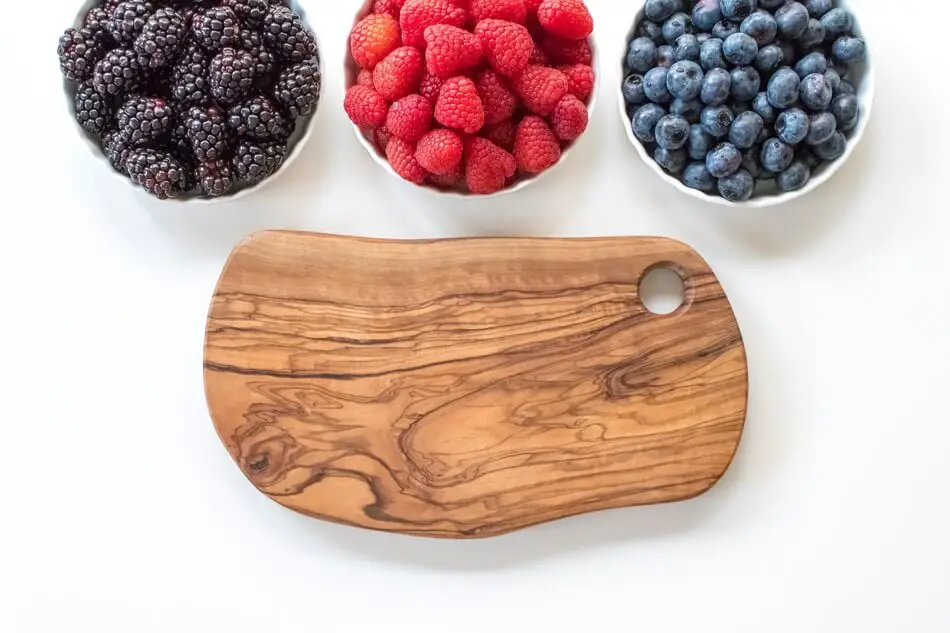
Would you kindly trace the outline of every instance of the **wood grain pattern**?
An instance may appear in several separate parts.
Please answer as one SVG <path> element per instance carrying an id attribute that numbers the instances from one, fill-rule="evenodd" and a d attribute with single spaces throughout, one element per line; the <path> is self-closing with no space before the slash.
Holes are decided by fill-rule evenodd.
<path id="1" fill-rule="evenodd" d="M 664 238 L 531 239 L 493 238 L 422 241 L 389 241 L 283 231 L 255 233 L 233 251 L 214 294 L 207 324 L 204 375 L 209 408 L 219 436 L 243 473 L 259 490 L 286 507 L 318 518 L 366 528 L 437 537 L 467 538 L 493 536 L 565 516 L 616 507 L 674 501 L 702 494 L 724 474 L 737 448 L 746 415 L 747 366 L 740 332 L 727 298 L 709 266 L 689 246 Z M 657 264 L 674 268 L 686 281 L 686 302 L 670 316 L 648 313 L 638 299 L 638 281 Z"/>

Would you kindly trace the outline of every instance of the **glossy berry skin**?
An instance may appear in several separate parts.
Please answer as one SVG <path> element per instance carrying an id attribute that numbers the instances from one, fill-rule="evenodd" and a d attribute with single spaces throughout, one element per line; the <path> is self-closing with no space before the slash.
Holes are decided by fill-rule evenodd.
<path id="1" fill-rule="evenodd" d="M 664 39 L 667 43 L 672 45 L 681 35 L 692 32 L 692 26 L 688 15 L 681 12 L 674 14 L 663 23 L 662 31 Z"/>
<path id="2" fill-rule="evenodd" d="M 770 44 L 775 40 L 778 30 L 776 19 L 772 14 L 767 11 L 760 10 L 754 12 L 744 19 L 740 25 L 740 32 L 752 37 L 760 47 Z"/>
<path id="3" fill-rule="evenodd" d="M 649 100 L 655 103 L 664 104 L 668 103 L 672 100 L 672 96 L 667 87 L 667 78 L 669 70 L 663 67 L 658 67 L 650 70 L 644 77 L 644 90 L 646 95 Z"/>
<path id="4" fill-rule="evenodd" d="M 721 13 L 719 0 L 699 0 L 692 9 L 691 16 L 692 22 L 696 28 L 706 32 L 711 31 L 717 23 L 723 19 Z"/>
<path id="5" fill-rule="evenodd" d="M 839 93 L 841 82 L 841 77 L 839 72 L 833 68 L 828 68 L 824 74 L 826 80 L 831 87 L 834 97 Z"/>
<path id="6" fill-rule="evenodd" d="M 792 40 L 798 39 L 805 31 L 808 26 L 810 17 L 808 12 L 804 5 L 799 2 L 790 2 L 780 7 L 775 14 L 778 30 L 782 37 Z"/>
<path id="7" fill-rule="evenodd" d="M 834 0 L 804 0 L 804 4 L 811 16 L 818 18 L 822 17 L 834 7 Z"/>
<path id="8" fill-rule="evenodd" d="M 649 20 L 645 20 L 640 23 L 636 33 L 638 37 L 646 37 L 650 39 L 658 45 L 663 43 L 662 26 L 654 21 Z"/>
<path id="9" fill-rule="evenodd" d="M 758 45 L 752 37 L 743 33 L 735 33 L 724 40 L 722 48 L 723 57 L 732 64 L 738 66 L 746 66 L 753 63 L 758 52 Z"/>
<path id="10" fill-rule="evenodd" d="M 801 49 L 806 50 L 824 41 L 825 35 L 825 29 L 817 19 L 811 18 L 803 34 L 798 38 L 797 43 Z"/>
<path id="11" fill-rule="evenodd" d="M 753 176 L 746 169 L 738 169 L 736 172 L 725 177 L 720 178 L 717 184 L 720 195 L 727 200 L 734 202 L 740 202 L 745 201 L 751 198 L 755 184 Z"/>
<path id="12" fill-rule="evenodd" d="M 775 44 L 769 44 L 759 49 L 755 59 L 753 65 L 760 74 L 769 75 L 782 66 L 785 60 L 784 53 L 782 47 Z"/>
<path id="13" fill-rule="evenodd" d="M 622 90 L 624 98 L 627 104 L 636 105 L 643 103 L 647 98 L 644 89 L 644 81 L 642 76 L 638 74 L 631 74 L 626 77 L 622 85 Z"/>
<path id="14" fill-rule="evenodd" d="M 796 71 L 802 79 L 811 74 L 822 74 L 828 69 L 827 59 L 821 52 L 812 52 L 800 59 L 795 66 Z"/>
<path id="15" fill-rule="evenodd" d="M 842 131 L 849 131 L 856 127 L 859 117 L 859 106 L 857 98 L 854 94 L 841 94 L 832 100 L 830 109 L 833 116 L 835 117 L 838 129 Z"/>
<path id="16" fill-rule="evenodd" d="M 784 171 L 793 162 L 795 153 L 793 148 L 789 145 L 777 138 L 770 138 L 763 144 L 760 155 L 760 160 L 761 164 L 766 170 L 777 173 Z"/>
<path id="17" fill-rule="evenodd" d="M 809 131 L 805 139 L 805 143 L 809 145 L 816 145 L 822 143 L 827 140 L 834 134 L 837 129 L 837 122 L 835 116 L 829 112 L 822 112 L 814 115 L 810 118 Z"/>
<path id="18" fill-rule="evenodd" d="M 658 145 L 654 152 L 654 160 L 666 171 L 672 173 L 679 173 L 683 169 L 687 162 L 688 158 L 685 150 L 681 149 L 670 150 Z"/>
<path id="19" fill-rule="evenodd" d="M 698 124 L 693 124 L 690 128 L 690 132 L 686 147 L 688 155 L 694 160 L 705 160 L 705 156 L 713 146 L 713 138 L 704 131 L 702 126 Z"/>
<path id="20" fill-rule="evenodd" d="M 836 160 L 842 156 L 845 152 L 847 142 L 846 138 L 842 132 L 838 131 L 833 134 L 829 139 L 824 142 L 813 147 L 814 153 L 823 160 L 831 162 Z"/>
<path id="21" fill-rule="evenodd" d="M 866 47 L 865 43 L 862 39 L 855 37 L 846 35 L 838 38 L 833 44 L 832 53 L 835 59 L 842 63 L 851 64 L 861 60 L 866 56 Z"/>
<path id="22" fill-rule="evenodd" d="M 777 115 L 776 111 L 769 101 L 765 92 L 760 92 L 754 98 L 752 102 L 752 110 L 758 114 L 763 120 L 766 127 L 773 125 Z"/>
<path id="23" fill-rule="evenodd" d="M 832 89 L 822 74 L 815 73 L 807 76 L 803 79 L 800 85 L 799 95 L 800 101 L 803 105 L 813 111 L 818 112 L 825 110 L 830 104 L 832 97 Z"/>
<path id="24" fill-rule="evenodd" d="M 687 187 L 701 191 L 708 192 L 712 191 L 716 185 L 716 181 L 707 170 L 704 162 L 693 162 L 686 166 L 683 172 L 682 178 L 683 182 Z"/>
<path id="25" fill-rule="evenodd" d="M 731 92 L 731 76 L 729 72 L 722 68 L 715 68 L 707 72 L 703 80 L 700 97 L 703 103 L 714 106 L 724 104 L 729 99 Z"/>
<path id="26" fill-rule="evenodd" d="M 850 82 L 844 79 L 842 79 L 835 93 L 835 97 L 836 96 L 844 94 L 856 95 L 856 89 L 854 85 Z"/>
<path id="27" fill-rule="evenodd" d="M 682 9 L 682 0 L 647 0 L 644 6 L 644 13 L 647 19 L 661 24 L 676 12 Z"/>
<path id="28" fill-rule="evenodd" d="M 688 140 L 690 131 L 690 126 L 688 122 L 684 117 L 672 114 L 668 114 L 659 120 L 655 128 L 655 135 L 657 144 L 664 149 L 675 150 L 682 148 Z"/>
<path id="29" fill-rule="evenodd" d="M 755 144 L 764 127 L 764 123 L 761 117 L 751 110 L 741 113 L 736 117 L 731 125 L 728 138 L 730 143 L 740 149 L 749 149 Z"/>
<path id="30" fill-rule="evenodd" d="M 631 121 L 631 126 L 635 136 L 644 143 L 652 143 L 656 141 L 655 132 L 655 128 L 660 119 L 666 115 L 666 111 L 660 106 L 654 103 L 648 103 L 637 110 L 634 114 Z"/>
<path id="31" fill-rule="evenodd" d="M 701 32 L 696 35 L 697 40 L 700 45 L 707 40 L 712 39 L 712 34 L 705 32 Z"/>
<path id="32" fill-rule="evenodd" d="M 731 35 L 740 31 L 738 25 L 728 20 L 724 19 L 715 25 L 712 30 L 713 37 L 723 40 L 723 41 Z"/>
<path id="33" fill-rule="evenodd" d="M 675 51 L 673 47 L 667 44 L 665 44 L 658 47 L 657 52 L 657 57 L 656 66 L 667 68 L 671 67 L 675 61 Z"/>
<path id="34" fill-rule="evenodd" d="M 808 134 L 810 121 L 805 112 L 797 108 L 793 108 L 783 112 L 777 117 L 775 125 L 775 130 L 779 139 L 790 145 L 796 145 L 804 140 Z"/>
<path id="35" fill-rule="evenodd" d="M 716 178 L 722 178 L 734 173 L 740 168 L 742 160 L 742 156 L 738 149 L 729 143 L 721 143 L 710 151 L 707 155 L 705 163 L 707 169 L 712 176 Z"/>
<path id="36" fill-rule="evenodd" d="M 644 37 L 640 37 L 631 41 L 627 51 L 626 60 L 626 65 L 629 70 L 640 74 L 644 74 L 656 65 L 657 57 L 657 46 L 651 39 Z"/>
<path id="37" fill-rule="evenodd" d="M 674 97 L 690 100 L 699 97 L 701 91 L 703 79 L 703 72 L 700 66 L 695 62 L 684 59 L 673 64 L 667 74 L 667 88 Z"/>
<path id="38" fill-rule="evenodd" d="M 797 103 L 799 96 L 800 78 L 795 71 L 787 67 L 783 67 L 776 71 L 769 80 L 766 93 L 769 103 L 774 107 L 780 109 L 785 109 Z"/>
<path id="39" fill-rule="evenodd" d="M 756 0 L 720 0 L 720 6 L 723 17 L 734 22 L 740 22 L 750 15 L 756 9 Z"/>
<path id="40" fill-rule="evenodd" d="M 750 102 L 759 91 L 761 86 L 761 80 L 757 71 L 749 66 L 732 69 L 731 74 L 731 97 L 735 100 L 746 102 Z"/>
<path id="41" fill-rule="evenodd" d="M 723 41 L 717 38 L 712 38 L 700 44 L 700 64 L 704 71 L 708 71 L 714 68 L 725 68 L 727 63 L 722 55 L 722 47 Z"/>
<path id="42" fill-rule="evenodd" d="M 689 100 L 684 100 L 680 98 L 676 98 L 670 104 L 669 109 L 669 113 L 681 116 L 691 123 L 698 123 L 704 105 L 699 99 Z"/>
<path id="43" fill-rule="evenodd" d="M 847 10 L 840 8 L 834 8 L 821 17 L 820 22 L 825 31 L 825 40 L 832 39 L 850 32 L 853 25 L 853 17 Z"/>
<path id="44" fill-rule="evenodd" d="M 803 161 L 795 161 L 784 171 L 776 175 L 776 184 L 778 189 L 783 192 L 789 192 L 798 190 L 805 186 L 811 175 L 810 167 Z"/>
<path id="45" fill-rule="evenodd" d="M 677 39 L 674 48 L 674 61 L 680 61 L 687 60 L 699 62 L 700 45 L 696 36 L 692 34 L 684 34 Z"/>
<path id="46" fill-rule="evenodd" d="M 727 136 L 734 119 L 733 111 L 726 105 L 708 106 L 702 111 L 700 121 L 703 129 L 706 133 L 716 138 L 723 138 Z"/>

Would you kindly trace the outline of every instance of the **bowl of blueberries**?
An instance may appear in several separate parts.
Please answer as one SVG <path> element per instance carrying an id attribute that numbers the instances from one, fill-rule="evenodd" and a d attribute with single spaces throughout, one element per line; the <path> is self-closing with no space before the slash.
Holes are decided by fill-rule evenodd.
<path id="1" fill-rule="evenodd" d="M 847 0 L 646 0 L 628 36 L 619 99 L 628 137 L 640 156 L 660 177 L 687 195 L 727 206 L 764 207 L 783 203 L 812 191 L 831 178 L 852 153 L 865 132 L 873 104 L 874 80 L 868 46 Z"/>

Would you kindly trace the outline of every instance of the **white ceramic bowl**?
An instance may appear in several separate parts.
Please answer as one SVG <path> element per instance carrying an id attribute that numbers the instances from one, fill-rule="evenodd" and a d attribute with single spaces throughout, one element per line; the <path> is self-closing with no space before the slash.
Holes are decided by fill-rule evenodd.
<path id="1" fill-rule="evenodd" d="M 866 39 L 867 55 L 862 62 L 852 65 L 848 80 L 855 85 L 860 106 L 860 118 L 857 127 L 847 134 L 848 141 L 844 155 L 832 163 L 824 163 L 816 170 L 803 188 L 792 192 L 779 192 L 771 180 L 758 184 L 752 198 L 743 202 L 733 202 L 721 197 L 715 192 L 707 193 L 687 187 L 677 178 L 670 175 L 659 166 L 642 143 L 633 133 L 621 87 L 617 87 L 619 110 L 628 139 L 644 162 L 660 178 L 687 196 L 722 206 L 745 208 L 762 208 L 778 205 L 804 196 L 815 190 L 830 179 L 850 157 L 862 139 L 871 116 L 874 98 L 875 80 L 872 59 L 872 42 Z M 854 33 L 864 38 L 857 14 L 853 12 L 849 0 L 836 0 L 835 6 L 851 10 L 854 16 Z M 641 5 L 623 48 L 623 55 L 626 55 L 626 42 L 630 41 L 643 17 L 644 11 Z M 623 71 L 624 61 L 621 57 L 621 82 L 624 76 Z"/>
<path id="2" fill-rule="evenodd" d="M 429 184 L 417 185 L 410 183 L 397 174 L 381 152 L 377 150 L 375 144 L 366 138 L 358 126 L 350 122 L 357 139 L 377 164 L 389 175 L 406 184 L 441 195 L 462 198 L 484 199 L 513 193 L 539 181 L 558 169 L 565 161 L 573 146 L 582 140 L 586 132 L 573 141 L 563 145 L 560 160 L 550 168 L 539 174 L 527 176 L 519 174 L 514 182 L 505 188 L 490 194 L 473 194 L 463 189 L 453 190 L 439 188 Z M 592 120 L 595 107 L 600 79 L 598 52 L 594 34 L 589 39 L 592 51 L 592 67 L 594 74 L 594 87 L 588 103 L 589 120 Z M 347 35 L 344 56 L 344 92 L 356 83 L 359 68 L 351 54 L 349 46 L 349 39 Z M 351 28 L 371 11 L 374 0 L 364 0 L 352 23 Z"/>
<path id="3" fill-rule="evenodd" d="M 212 204 L 240 199 L 257 191 L 274 181 L 298 156 L 309 139 L 313 128 L 313 123 L 322 101 L 325 79 L 322 78 L 317 108 L 311 115 L 297 118 L 294 131 L 288 140 L 288 151 L 280 168 L 271 176 L 251 186 L 246 186 L 227 195 L 216 197 L 203 197 L 197 194 L 192 194 L 162 201 L 186 204 Z M 98 139 L 84 130 L 76 123 L 77 132 L 86 143 L 95 158 L 101 161 L 104 168 L 117 179 L 132 187 L 138 188 L 127 178 L 113 168 L 109 160 L 102 152 Z M 63 87 L 69 113 L 75 123 L 75 108 L 74 99 L 77 85 L 64 79 Z M 79 28 L 87 12 L 92 8 L 101 4 L 101 0 L 84 0 L 81 7 L 74 20 L 73 27 Z M 290 0 L 289 5 L 301 18 L 306 26 L 317 37 L 307 19 L 306 13 L 299 0 Z M 318 55 L 322 72 L 324 66 L 319 43 L 317 39 Z"/>

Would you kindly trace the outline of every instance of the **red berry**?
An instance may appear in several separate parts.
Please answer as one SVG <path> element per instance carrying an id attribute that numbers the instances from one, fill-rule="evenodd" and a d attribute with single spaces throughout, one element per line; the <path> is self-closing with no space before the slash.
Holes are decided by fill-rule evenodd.
<path id="1" fill-rule="evenodd" d="M 407 181 L 420 184 L 425 180 L 427 174 L 424 168 L 419 164 L 414 155 L 415 149 L 411 143 L 397 137 L 393 137 L 388 143 L 386 149 L 386 156 L 390 164 L 396 173 Z"/>
<path id="2" fill-rule="evenodd" d="M 519 169 L 527 173 L 540 173 L 555 164 L 560 158 L 561 149 L 557 138 L 545 120 L 535 115 L 527 115 L 517 127 L 514 145 L 513 154 Z"/>
<path id="3" fill-rule="evenodd" d="M 479 37 L 485 52 L 485 56 L 491 66 L 505 76 L 514 77 L 525 70 L 534 48 L 534 43 L 529 32 L 524 26 L 511 22 L 493 19 L 487 19 L 478 23 L 475 28 L 475 34 Z"/>
<path id="4" fill-rule="evenodd" d="M 381 126 L 375 129 L 374 139 L 377 146 L 382 153 L 385 154 L 386 148 L 392 137 L 391 133 L 385 126 Z"/>
<path id="5" fill-rule="evenodd" d="M 569 83 L 567 76 L 556 69 L 539 66 L 530 66 L 514 82 L 515 89 L 527 109 L 542 116 L 547 116 L 568 91 Z"/>
<path id="6" fill-rule="evenodd" d="M 509 151 L 513 148 L 515 135 L 517 124 L 513 119 L 508 119 L 491 126 L 486 126 L 483 130 L 482 135 L 497 145 Z"/>
<path id="7" fill-rule="evenodd" d="M 566 65 L 577 64 L 592 65 L 593 53 L 588 40 L 567 40 L 552 36 L 547 36 L 542 39 L 541 47 L 552 63 Z"/>
<path id="8" fill-rule="evenodd" d="M 516 164 L 514 156 L 485 138 L 474 138 L 467 145 L 465 168 L 466 182 L 470 191 L 477 194 L 487 194 L 495 192 L 504 188 L 506 181 L 514 175 L 516 170 Z"/>
<path id="9" fill-rule="evenodd" d="M 426 72 L 424 75 L 420 85 L 419 92 L 422 96 L 426 97 L 433 105 L 436 103 L 439 93 L 444 83 L 444 80 L 436 75 Z"/>
<path id="10" fill-rule="evenodd" d="M 482 60 L 482 46 L 477 36 L 463 29 L 452 25 L 439 24 L 428 27 L 425 31 L 426 50 L 425 55 L 426 67 L 429 72 L 443 78 L 447 78 L 455 75 L 466 69 L 476 66 Z"/>
<path id="11" fill-rule="evenodd" d="M 405 0 L 376 0 L 373 6 L 372 14 L 388 14 L 398 20 L 400 11 Z"/>
<path id="12" fill-rule="evenodd" d="M 517 108 L 518 104 L 517 98 L 501 75 L 492 70 L 485 70 L 477 77 L 476 84 L 485 112 L 485 124 L 492 124 L 502 121 L 511 117 Z"/>
<path id="13" fill-rule="evenodd" d="M 536 43 L 535 45 L 530 58 L 529 59 L 529 65 L 543 65 L 545 66 L 550 65 L 548 57 L 541 49 Z"/>
<path id="14" fill-rule="evenodd" d="M 417 160 L 428 172 L 438 175 L 446 175 L 457 171 L 462 158 L 463 150 L 463 143 L 460 137 L 453 131 L 446 129 L 435 129 L 425 134 L 418 142 L 415 155 Z"/>
<path id="15" fill-rule="evenodd" d="M 402 40 L 404 44 L 421 49 L 425 49 L 424 31 L 430 26 L 437 24 L 448 24 L 460 27 L 465 26 L 467 19 L 466 11 L 451 0 L 406 0 L 400 14 L 400 24 L 402 31 Z"/>
<path id="16" fill-rule="evenodd" d="M 587 38 L 593 31 L 593 18 L 582 0 L 543 0 L 538 9 L 538 19 L 542 27 L 553 34 L 566 39 L 577 40 Z"/>
<path id="17" fill-rule="evenodd" d="M 428 175 L 428 181 L 437 187 L 444 189 L 454 189 L 464 180 L 460 164 L 455 171 L 449 174 L 442 175 L 432 174 Z"/>
<path id="18" fill-rule="evenodd" d="M 361 69 L 357 77 L 356 84 L 359 85 L 374 88 L 373 79 L 373 71 L 366 69 Z"/>
<path id="19" fill-rule="evenodd" d="M 471 0 L 470 11 L 476 22 L 491 18 L 509 21 L 524 24 L 526 20 L 526 10 L 524 0 Z"/>
<path id="20" fill-rule="evenodd" d="M 569 83 L 569 93 L 572 94 L 585 103 L 592 93 L 594 86 L 594 75 L 593 70 L 590 66 L 581 64 L 573 64 L 575 65 L 560 66 L 558 69 L 568 77 Z"/>
<path id="21" fill-rule="evenodd" d="M 396 49 L 378 63 L 373 72 L 373 81 L 376 91 L 389 101 L 394 101 L 417 91 L 423 74 L 423 61 L 422 54 L 412 47 L 404 46 Z"/>
<path id="22" fill-rule="evenodd" d="M 432 128 L 433 110 L 432 104 L 421 95 L 413 94 L 400 99 L 393 103 L 386 118 L 386 126 L 390 133 L 394 136 L 413 143 L 417 142 L 422 136 Z"/>
<path id="23" fill-rule="evenodd" d="M 586 105 L 572 94 L 567 94 L 555 107 L 550 117 L 552 130 L 559 139 L 566 141 L 571 141 L 577 138 L 586 130 L 588 123 L 588 111 Z"/>
<path id="24" fill-rule="evenodd" d="M 528 15 L 537 15 L 538 10 L 543 0 L 524 0 L 526 11 Z"/>
<path id="25" fill-rule="evenodd" d="M 354 60 L 362 67 L 371 69 L 400 44 L 400 30 L 399 26 L 392 16 L 385 14 L 370 14 L 358 22 L 354 27 L 350 36 L 350 47 Z"/>
<path id="26" fill-rule="evenodd" d="M 476 85 L 469 77 L 459 76 L 447 79 L 440 91 L 435 108 L 435 119 L 446 127 L 457 129 L 469 134 L 477 132 L 484 125 L 485 115 L 483 105 L 479 97 Z"/>
<path id="27" fill-rule="evenodd" d="M 382 124 L 386 119 L 389 106 L 385 99 L 374 90 L 366 86 L 354 85 L 347 90 L 344 101 L 344 109 L 351 121 L 360 127 L 374 127 Z"/>

